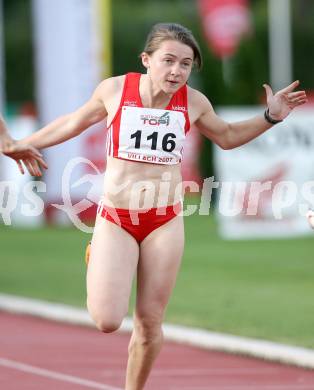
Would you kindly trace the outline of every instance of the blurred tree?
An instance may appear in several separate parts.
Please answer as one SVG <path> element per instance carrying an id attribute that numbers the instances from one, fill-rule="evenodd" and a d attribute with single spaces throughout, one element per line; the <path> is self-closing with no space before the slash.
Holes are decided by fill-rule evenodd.
<path id="1" fill-rule="evenodd" d="M 260 86 L 264 81 L 268 81 L 268 69 L 267 2 L 263 0 L 251 0 L 254 29 L 252 35 L 243 40 L 236 55 L 231 59 L 231 69 L 233 80 L 230 86 L 224 85 L 222 77 L 222 66 L 221 61 L 213 56 L 203 36 L 195 1 L 189 0 L 138 0 L 113 0 L 112 5 L 113 10 L 114 68 L 114 74 L 120 74 L 130 70 L 143 71 L 138 56 L 144 46 L 146 36 L 153 24 L 161 21 L 181 23 L 191 29 L 198 40 L 202 49 L 204 58 L 204 68 L 202 72 L 191 77 L 191 85 L 196 85 L 208 95 L 214 105 L 229 104 L 254 104 L 260 101 L 262 91 Z M 6 85 L 8 100 L 16 102 L 33 99 L 33 60 L 32 45 L 31 0 L 3 0 L 4 4 L 5 45 L 6 61 Z M 314 3 L 307 0 L 292 0 L 293 8 L 293 32 L 294 70 L 295 76 L 301 79 L 305 88 L 313 88 L 313 82 L 312 71 L 314 63 L 314 52 L 310 45 L 314 37 Z"/>
<path id="2" fill-rule="evenodd" d="M 32 32 L 30 0 L 4 0 L 4 36 L 6 87 L 6 97 L 8 102 L 20 103 L 34 100 L 34 80 L 33 59 Z"/>
<path id="3" fill-rule="evenodd" d="M 314 49 L 313 45 L 314 39 L 314 2 L 306 0 L 293 0 L 293 7 L 293 62 L 294 78 L 301 80 L 303 88 L 314 91 L 314 79 L 313 75 L 314 61 Z"/>

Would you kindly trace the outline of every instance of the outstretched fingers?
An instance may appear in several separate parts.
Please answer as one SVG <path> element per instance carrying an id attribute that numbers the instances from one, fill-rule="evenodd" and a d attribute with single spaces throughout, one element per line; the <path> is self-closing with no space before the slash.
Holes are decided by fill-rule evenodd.
<path id="1" fill-rule="evenodd" d="M 33 176 L 37 176 L 36 170 L 32 163 L 31 163 L 29 159 L 22 159 L 23 163 L 27 169 L 30 175 Z"/>
<path id="2" fill-rule="evenodd" d="M 12 152 L 6 153 L 5 154 L 13 159 L 18 162 L 19 169 L 22 174 L 20 159 L 23 162 L 27 169 L 30 173 L 32 175 L 40 176 L 41 174 L 41 169 L 48 169 L 48 166 L 43 157 L 36 149 L 32 150 L 32 148 L 28 148 L 28 147 L 21 150 L 16 150 Z"/>
<path id="3" fill-rule="evenodd" d="M 307 101 L 307 99 L 295 99 L 289 103 L 293 105 L 295 106 L 305 104 Z"/>
<path id="4" fill-rule="evenodd" d="M 301 81 L 297 80 L 291 83 L 291 84 L 277 92 L 283 94 L 291 92 L 297 87 L 299 86 L 300 82 Z"/>
<path id="5" fill-rule="evenodd" d="M 42 157 L 39 157 L 35 158 L 35 159 L 41 168 L 48 169 L 48 166 L 44 159 Z"/>
<path id="6" fill-rule="evenodd" d="M 31 175 L 34 176 L 42 176 L 42 173 L 40 169 L 36 159 L 35 159 L 29 158 L 31 159 L 24 159 L 23 162 Z"/>
<path id="7" fill-rule="evenodd" d="M 23 165 L 20 160 L 16 160 L 16 162 L 18 166 L 18 168 L 21 174 L 24 175 L 25 171 L 24 170 Z"/>
<path id="8" fill-rule="evenodd" d="M 31 176 L 39 177 L 42 176 L 42 172 L 41 171 L 40 166 L 37 160 L 32 158 L 22 158 L 21 160 L 17 159 L 15 160 L 18 166 L 20 173 L 23 174 L 25 173 L 25 170 L 23 166 L 24 165 Z"/>
<path id="9" fill-rule="evenodd" d="M 283 95 L 283 96 L 285 99 L 287 104 L 291 107 L 295 107 L 299 105 L 301 105 L 307 102 L 307 97 L 305 91 L 298 91 L 296 92 L 291 92 Z"/>
<path id="10" fill-rule="evenodd" d="M 297 98 L 302 97 L 306 98 L 306 94 L 305 91 L 298 91 L 294 92 L 288 93 L 288 97 L 291 98 Z"/>

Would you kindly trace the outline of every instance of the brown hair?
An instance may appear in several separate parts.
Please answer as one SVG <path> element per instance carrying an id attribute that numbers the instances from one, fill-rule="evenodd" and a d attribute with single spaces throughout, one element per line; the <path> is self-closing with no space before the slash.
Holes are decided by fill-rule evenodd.
<path id="1" fill-rule="evenodd" d="M 144 51 L 149 55 L 153 54 L 160 46 L 163 41 L 170 40 L 175 40 L 187 45 L 192 49 L 194 54 L 194 58 L 193 62 L 197 69 L 200 70 L 203 64 L 201 52 L 198 44 L 191 31 L 179 24 L 171 23 L 158 23 L 153 26 L 147 38 L 145 46 Z"/>

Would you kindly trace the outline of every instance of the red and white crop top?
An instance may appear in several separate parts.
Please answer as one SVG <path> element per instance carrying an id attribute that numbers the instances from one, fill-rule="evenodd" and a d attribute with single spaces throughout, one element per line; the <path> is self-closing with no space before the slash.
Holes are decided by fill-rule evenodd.
<path id="1" fill-rule="evenodd" d="M 190 126 L 187 103 L 187 86 L 185 85 L 178 90 L 172 97 L 167 107 L 164 109 L 144 108 L 142 103 L 139 91 L 139 85 L 141 74 L 137 73 L 128 73 L 126 76 L 121 101 L 116 114 L 108 128 L 106 148 L 107 152 L 107 156 L 133 161 L 172 165 L 180 163 L 182 159 L 183 145 L 185 138 Z"/>

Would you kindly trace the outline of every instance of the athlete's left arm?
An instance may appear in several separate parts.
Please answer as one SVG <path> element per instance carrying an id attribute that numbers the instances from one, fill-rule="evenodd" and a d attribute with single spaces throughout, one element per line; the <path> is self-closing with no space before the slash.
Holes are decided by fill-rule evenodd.
<path id="1" fill-rule="evenodd" d="M 274 125 L 265 120 L 264 115 L 259 115 L 250 119 L 238 122 L 228 123 L 217 116 L 212 106 L 206 97 L 194 89 L 191 95 L 190 103 L 193 113 L 194 107 L 198 107 L 196 116 L 194 119 L 196 125 L 204 136 L 210 139 L 224 149 L 232 149 L 242 145 L 252 140 L 273 126 Z M 295 81 L 290 85 L 274 94 L 270 86 L 266 84 L 263 85 L 266 91 L 268 112 L 271 119 L 278 121 L 285 119 L 294 108 L 307 102 L 306 91 L 294 91 L 299 84 L 299 81 Z"/>

